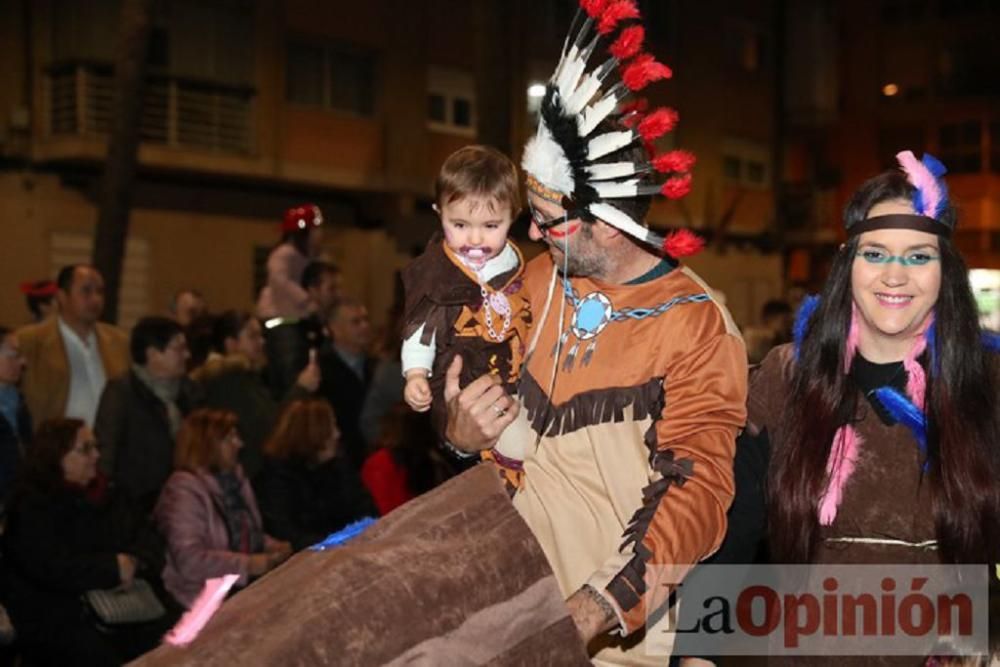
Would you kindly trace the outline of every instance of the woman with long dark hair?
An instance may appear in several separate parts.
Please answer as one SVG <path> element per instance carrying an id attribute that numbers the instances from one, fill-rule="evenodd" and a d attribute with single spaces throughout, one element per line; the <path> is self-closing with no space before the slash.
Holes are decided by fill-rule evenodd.
<path id="1" fill-rule="evenodd" d="M 771 560 L 780 563 L 858 564 L 925 564 L 996 563 L 1000 558 L 1000 416 L 998 397 L 1000 367 L 996 335 L 981 329 L 966 266 L 951 237 L 957 220 L 942 178 L 944 167 L 930 155 L 919 161 L 908 151 L 897 156 L 903 169 L 884 172 L 864 183 L 849 201 L 844 218 L 848 238 L 837 253 L 821 296 L 807 299 L 796 318 L 794 342 L 773 350 L 750 380 L 749 425 L 740 445 L 752 449 L 768 443 L 771 451 L 767 487 L 767 518 Z M 749 516 L 746 496 L 739 489 L 731 514 L 732 533 L 741 532 L 732 513 Z M 888 659 L 864 658 L 861 663 L 881 663 Z"/>

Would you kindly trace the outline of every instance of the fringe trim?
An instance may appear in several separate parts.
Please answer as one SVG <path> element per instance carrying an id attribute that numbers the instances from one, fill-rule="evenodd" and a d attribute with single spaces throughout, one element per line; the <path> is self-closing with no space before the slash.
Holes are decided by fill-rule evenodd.
<path id="1" fill-rule="evenodd" d="M 618 550 L 623 553 L 630 546 L 635 554 L 607 586 L 608 592 L 613 596 L 621 609 L 626 613 L 637 605 L 646 591 L 645 572 L 647 562 L 651 559 L 653 554 L 643 541 L 664 496 L 672 486 L 681 487 L 693 474 L 694 462 L 690 459 L 675 459 L 674 452 L 668 449 L 655 454 L 652 466 L 662 477 L 643 489 L 643 503 L 633 516 L 629 525 L 623 535 L 624 540 Z"/>
<path id="2" fill-rule="evenodd" d="M 529 373 L 524 372 L 517 390 L 527 411 L 527 417 L 534 431 L 541 436 L 555 436 L 570 433 L 589 426 L 605 423 L 620 423 L 626 420 L 625 409 L 632 406 L 632 419 L 636 421 L 651 417 L 655 420 L 659 417 L 663 402 L 663 378 L 653 378 L 644 384 L 633 387 L 617 387 L 587 391 L 576 395 L 561 405 L 554 405 L 534 378 Z"/>

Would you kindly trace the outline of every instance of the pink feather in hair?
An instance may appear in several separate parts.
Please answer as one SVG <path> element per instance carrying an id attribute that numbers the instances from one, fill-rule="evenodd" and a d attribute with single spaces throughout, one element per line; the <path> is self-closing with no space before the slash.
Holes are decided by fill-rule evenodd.
<path id="1" fill-rule="evenodd" d="M 917 359 L 927 348 L 926 332 L 933 320 L 932 315 L 928 315 L 920 330 L 912 348 L 904 358 L 903 364 L 908 375 L 906 391 L 910 398 L 918 409 L 924 410 L 926 391 L 926 373 Z"/>
<path id="2" fill-rule="evenodd" d="M 937 179 L 923 162 L 919 161 L 911 151 L 901 151 L 895 156 L 903 170 L 907 175 L 908 181 L 920 192 L 917 214 L 934 217 L 938 208 L 944 197 Z"/>
<path id="3" fill-rule="evenodd" d="M 853 427 L 849 425 L 844 425 L 836 431 L 827 466 L 827 471 L 829 476 L 827 488 L 819 504 L 819 520 L 821 525 L 828 526 L 832 524 L 837 514 L 838 508 L 842 500 L 845 486 L 855 467 L 863 440 Z"/>
<path id="4" fill-rule="evenodd" d="M 207 580 L 201 592 L 190 609 L 164 638 L 165 643 L 177 646 L 185 646 L 194 640 L 222 604 L 228 592 L 239 578 L 237 574 L 229 574 L 222 577 Z"/>

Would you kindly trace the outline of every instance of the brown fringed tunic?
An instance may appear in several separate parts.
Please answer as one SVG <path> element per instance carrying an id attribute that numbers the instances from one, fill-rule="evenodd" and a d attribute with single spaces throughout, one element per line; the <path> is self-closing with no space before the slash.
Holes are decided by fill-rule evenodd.
<path id="1" fill-rule="evenodd" d="M 523 258 L 515 244 L 508 241 L 517 254 L 519 264 L 513 269 L 488 280 L 488 289 L 504 293 L 512 310 L 510 326 L 499 342 L 492 337 L 486 324 L 481 290 L 474 273 L 449 252 L 439 232 L 432 238 L 423 254 L 415 259 L 404 269 L 402 277 L 406 295 L 404 318 L 403 339 L 407 339 L 423 326 L 420 342 L 427 346 L 434 338 L 436 352 L 429 382 L 432 393 L 432 420 L 439 434 L 443 434 L 447 419 L 443 397 L 445 374 L 455 355 L 461 354 L 463 363 L 460 381 L 462 386 L 485 374 L 496 374 L 509 392 L 513 393 L 523 357 L 531 316 L 528 304 L 522 291 Z M 494 331 L 500 335 L 503 318 L 491 311 Z"/>
<path id="2" fill-rule="evenodd" d="M 929 487 L 921 472 L 922 462 L 914 436 L 904 425 L 883 421 L 870 400 L 859 394 L 853 425 L 861 439 L 856 465 L 844 488 L 842 500 L 832 525 L 820 527 L 821 539 L 815 562 L 819 564 L 871 565 L 876 564 L 918 565 L 940 563 L 939 551 L 925 546 L 870 544 L 846 541 L 855 538 L 894 539 L 917 545 L 935 541 L 936 535 Z M 784 417 L 794 371 L 794 347 L 788 343 L 772 350 L 751 378 L 748 411 L 749 428 L 753 432 L 765 432 L 770 444 L 771 460 L 779 460 L 787 449 Z M 882 657 L 878 656 L 799 656 L 770 659 L 769 664 L 842 667 L 906 666 L 924 665 L 924 658 L 915 656 Z M 905 385 L 905 371 L 897 380 L 900 388 Z"/>
<path id="3" fill-rule="evenodd" d="M 539 541 L 567 598 L 587 583 L 613 603 L 627 638 L 605 637 L 609 644 L 597 653 L 594 664 L 666 664 L 665 656 L 647 657 L 641 638 L 647 609 L 656 610 L 667 598 L 656 565 L 695 564 L 718 548 L 726 529 L 726 512 L 732 499 L 734 440 L 745 419 L 747 365 L 744 344 L 726 310 L 709 296 L 707 288 L 690 270 L 679 268 L 640 284 L 614 285 L 587 278 L 572 278 L 569 298 L 559 275 L 552 302 L 545 306 L 554 267 L 547 253 L 528 264 L 524 281 L 536 318 L 539 339 L 526 364 L 519 387 L 522 409 L 512 428 L 522 428 L 529 438 L 524 465 L 525 479 L 513 502 Z M 570 331 L 555 358 L 556 344 L 574 323 L 580 336 Z M 562 300 L 566 299 L 564 317 L 559 318 Z"/>

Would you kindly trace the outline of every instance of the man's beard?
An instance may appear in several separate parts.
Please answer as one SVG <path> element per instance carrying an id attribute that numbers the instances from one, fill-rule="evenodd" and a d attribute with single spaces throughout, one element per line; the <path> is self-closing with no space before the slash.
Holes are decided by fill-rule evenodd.
<path id="1" fill-rule="evenodd" d="M 549 247 L 549 251 L 560 272 L 571 277 L 591 277 L 604 275 L 605 267 L 605 257 L 596 252 L 594 246 L 592 229 L 585 223 L 576 235 L 562 240 L 557 240 L 547 237 L 546 242 Z"/>

